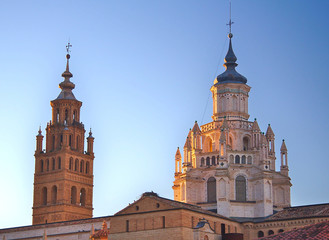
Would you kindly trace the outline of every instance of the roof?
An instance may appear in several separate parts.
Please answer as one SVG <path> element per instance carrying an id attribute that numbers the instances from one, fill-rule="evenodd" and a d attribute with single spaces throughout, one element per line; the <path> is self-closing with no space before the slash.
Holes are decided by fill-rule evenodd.
<path id="1" fill-rule="evenodd" d="M 284 239 L 288 239 L 292 240 L 303 239 L 315 240 L 317 239 L 321 240 L 325 239 L 329 239 L 329 221 L 324 221 L 326 222 L 322 222 L 297 229 L 285 232 L 279 234 L 266 237 L 260 239 L 271 239 L 275 240 Z"/>
<path id="2" fill-rule="evenodd" d="M 240 74 L 235 70 L 235 68 L 238 64 L 236 63 L 237 59 L 233 51 L 231 39 L 233 36 L 231 33 L 229 36 L 230 40 L 229 41 L 229 48 L 224 60 L 226 60 L 225 61 L 224 65 L 226 69 L 225 72 L 217 76 L 214 83 L 216 84 L 231 83 L 239 83 L 246 84 L 247 82 L 247 78 Z"/>
<path id="3" fill-rule="evenodd" d="M 300 206 L 284 208 L 284 209 L 267 218 L 266 221 L 276 220 L 291 219 L 301 218 L 314 217 L 325 217 L 329 216 L 329 202 L 324 204 L 308 205 L 304 206 Z"/>
<path id="4" fill-rule="evenodd" d="M 268 126 L 266 133 L 266 136 L 269 137 L 274 136 L 274 133 L 269 123 Z"/>
<path id="5" fill-rule="evenodd" d="M 122 215 L 133 214 L 137 214 L 158 211 L 175 210 L 180 209 L 184 209 L 189 210 L 200 213 L 209 215 L 236 222 L 236 221 L 232 219 L 213 212 L 202 209 L 200 206 L 195 205 L 181 202 L 161 197 L 157 194 L 153 192 L 146 192 L 136 201 L 120 211 L 115 214 L 114 213 L 114 217 Z M 141 206 L 142 201 L 149 201 L 146 208 L 142 209 L 143 208 L 136 208 L 137 206 Z M 157 208 L 154 208 L 155 204 L 151 204 L 152 202 L 155 203 L 160 203 L 161 207 Z"/>

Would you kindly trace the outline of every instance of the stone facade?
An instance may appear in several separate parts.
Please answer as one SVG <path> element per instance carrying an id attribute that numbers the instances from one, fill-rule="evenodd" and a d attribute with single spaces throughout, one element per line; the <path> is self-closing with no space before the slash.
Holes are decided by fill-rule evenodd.
<path id="1" fill-rule="evenodd" d="M 237 59 L 233 51 L 231 42 L 232 34 L 230 34 L 230 43 L 228 52 L 225 58 L 226 71 L 215 79 L 214 84 L 211 88 L 213 99 L 213 121 L 199 127 L 197 121 L 189 132 L 184 147 L 184 153 L 183 164 L 179 148 L 175 156 L 175 179 L 173 187 L 175 200 L 198 205 L 205 209 L 213 211 L 228 217 L 250 218 L 265 217 L 273 214 L 274 210 L 278 211 L 290 206 L 290 179 L 288 174 L 287 149 L 283 140 L 281 151 L 281 167 L 279 172 L 275 170 L 275 136 L 269 124 L 265 135 L 258 126 L 257 120 L 249 121 L 248 102 L 250 87 L 246 84 L 247 79 L 235 71 Z"/>
<path id="2" fill-rule="evenodd" d="M 93 205 L 93 162 L 94 158 L 93 147 L 93 143 L 94 139 L 91 132 L 89 133 L 87 151 L 84 152 L 84 138 L 85 131 L 84 126 L 80 120 L 80 109 L 83 103 L 78 101 L 73 94 L 72 90 L 76 86 L 69 80 L 73 76 L 69 70 L 69 60 L 70 56 L 68 53 L 66 70 L 62 75 L 65 80 L 58 85 L 62 90 L 58 97 L 51 102 L 52 112 L 52 120 L 47 124 L 46 133 L 46 150 L 43 149 L 43 138 L 41 128 L 36 138 L 34 186 L 33 215 L 33 224 L 37 224 L 66 221 L 68 220 L 88 218 L 92 217 Z"/>

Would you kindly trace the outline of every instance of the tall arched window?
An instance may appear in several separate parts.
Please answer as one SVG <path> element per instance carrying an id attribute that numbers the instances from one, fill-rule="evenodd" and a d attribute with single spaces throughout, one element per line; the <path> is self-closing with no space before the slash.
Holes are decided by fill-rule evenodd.
<path id="1" fill-rule="evenodd" d="M 72 170 L 73 170 L 73 159 L 71 156 L 69 163 L 69 169 Z"/>
<path id="2" fill-rule="evenodd" d="M 57 186 L 54 185 L 52 188 L 51 193 L 51 202 L 52 204 L 56 204 L 57 200 Z"/>
<path id="3" fill-rule="evenodd" d="M 76 149 L 79 150 L 79 142 L 80 138 L 78 135 L 76 138 Z"/>
<path id="4" fill-rule="evenodd" d="M 59 109 L 57 109 L 56 114 L 56 121 L 58 124 L 59 120 Z"/>
<path id="5" fill-rule="evenodd" d="M 49 171 L 49 159 L 47 159 L 46 162 L 46 171 Z"/>
<path id="6" fill-rule="evenodd" d="M 86 172 L 84 173 L 89 174 L 89 170 L 90 166 L 89 167 L 89 162 L 87 160 L 86 165 Z"/>
<path id="7" fill-rule="evenodd" d="M 207 157 L 206 160 L 206 165 L 209 166 L 210 166 L 210 157 Z"/>
<path id="8" fill-rule="evenodd" d="M 212 165 L 216 165 L 216 157 L 214 156 L 212 156 L 212 160 L 211 163 Z"/>
<path id="9" fill-rule="evenodd" d="M 207 182 L 207 202 L 216 202 L 216 179 L 214 177 L 210 177 Z"/>
<path id="10" fill-rule="evenodd" d="M 65 109 L 65 121 L 66 125 L 68 121 L 68 111 L 69 110 Z"/>
<path id="11" fill-rule="evenodd" d="M 78 171 L 79 165 L 79 161 L 77 158 L 75 161 L 75 166 L 74 170 L 77 171 Z"/>
<path id="12" fill-rule="evenodd" d="M 83 187 L 80 192 L 80 206 L 85 206 L 86 198 L 86 191 Z"/>
<path id="13" fill-rule="evenodd" d="M 235 164 L 240 164 L 240 157 L 241 156 L 237 155 L 235 157 Z"/>
<path id="14" fill-rule="evenodd" d="M 246 151 L 249 149 L 249 138 L 248 137 L 244 137 L 243 140 L 243 150 Z"/>
<path id="15" fill-rule="evenodd" d="M 236 179 L 235 187 L 236 193 L 236 200 L 239 201 L 246 201 L 246 181 L 245 177 L 244 177 L 240 175 Z"/>
<path id="16" fill-rule="evenodd" d="M 74 110 L 73 113 L 73 121 L 76 121 L 76 110 Z"/>
<path id="17" fill-rule="evenodd" d="M 72 146 L 72 135 L 69 135 L 69 146 Z"/>
<path id="18" fill-rule="evenodd" d="M 40 162 L 40 172 L 43 172 L 44 170 L 44 162 L 42 159 Z"/>
<path id="19" fill-rule="evenodd" d="M 55 170 L 55 164 L 56 166 L 55 162 L 55 158 L 52 158 L 52 170 Z"/>
<path id="20" fill-rule="evenodd" d="M 42 192 L 42 200 L 41 198 L 42 201 L 42 205 L 47 205 L 47 188 L 45 187 L 43 187 Z"/>
<path id="21" fill-rule="evenodd" d="M 247 159 L 247 164 L 252 164 L 252 156 L 248 156 Z"/>
<path id="22" fill-rule="evenodd" d="M 71 189 L 71 204 L 76 204 L 77 196 L 77 190 L 75 186 L 74 185 Z"/>
<path id="23" fill-rule="evenodd" d="M 246 156 L 244 154 L 241 159 L 241 163 L 244 164 L 246 164 Z"/>
<path id="24" fill-rule="evenodd" d="M 83 173 L 84 173 L 84 160 L 81 160 L 80 165 L 80 172 Z"/>
<path id="25" fill-rule="evenodd" d="M 61 169 L 61 157 L 58 157 L 58 169 Z"/>
<path id="26" fill-rule="evenodd" d="M 268 233 L 268 235 L 273 235 L 274 233 L 274 231 L 273 230 L 269 230 Z"/>

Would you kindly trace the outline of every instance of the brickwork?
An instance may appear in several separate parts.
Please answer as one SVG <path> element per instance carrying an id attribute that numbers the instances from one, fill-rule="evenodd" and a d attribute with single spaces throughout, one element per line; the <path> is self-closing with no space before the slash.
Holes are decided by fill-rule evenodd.
<path id="1" fill-rule="evenodd" d="M 38 224 L 56 222 L 78 219 L 88 218 L 92 217 L 93 205 L 93 162 L 94 158 L 93 147 L 93 139 L 91 132 L 87 139 L 88 143 L 88 147 L 86 152 L 84 152 L 84 138 L 85 131 L 84 126 L 80 121 L 80 109 L 83 102 L 76 100 L 72 92 L 74 85 L 69 79 L 73 76 L 69 71 L 68 65 L 69 55 L 67 55 L 67 70 L 62 74 L 64 81 L 60 83 L 61 93 L 55 100 L 51 101 L 52 111 L 52 120 L 47 124 L 45 150 L 43 148 L 43 137 L 40 129 L 38 134 L 35 155 L 34 191 L 33 210 L 33 224 Z"/>

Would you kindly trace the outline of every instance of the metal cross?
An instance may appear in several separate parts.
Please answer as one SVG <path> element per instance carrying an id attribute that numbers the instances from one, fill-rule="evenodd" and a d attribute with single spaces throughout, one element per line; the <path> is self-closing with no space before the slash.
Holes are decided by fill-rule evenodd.
<path id="1" fill-rule="evenodd" d="M 68 45 L 66 47 L 67 53 L 68 53 L 72 52 L 70 51 L 70 47 L 72 47 L 72 44 L 71 46 L 70 41 L 68 41 Z"/>
<path id="2" fill-rule="evenodd" d="M 231 30 L 232 24 L 233 24 L 235 23 L 231 21 L 231 0 L 230 2 L 230 12 L 229 16 L 230 14 L 230 19 L 228 24 L 225 25 L 229 25 L 230 31 L 231 34 Z"/>

